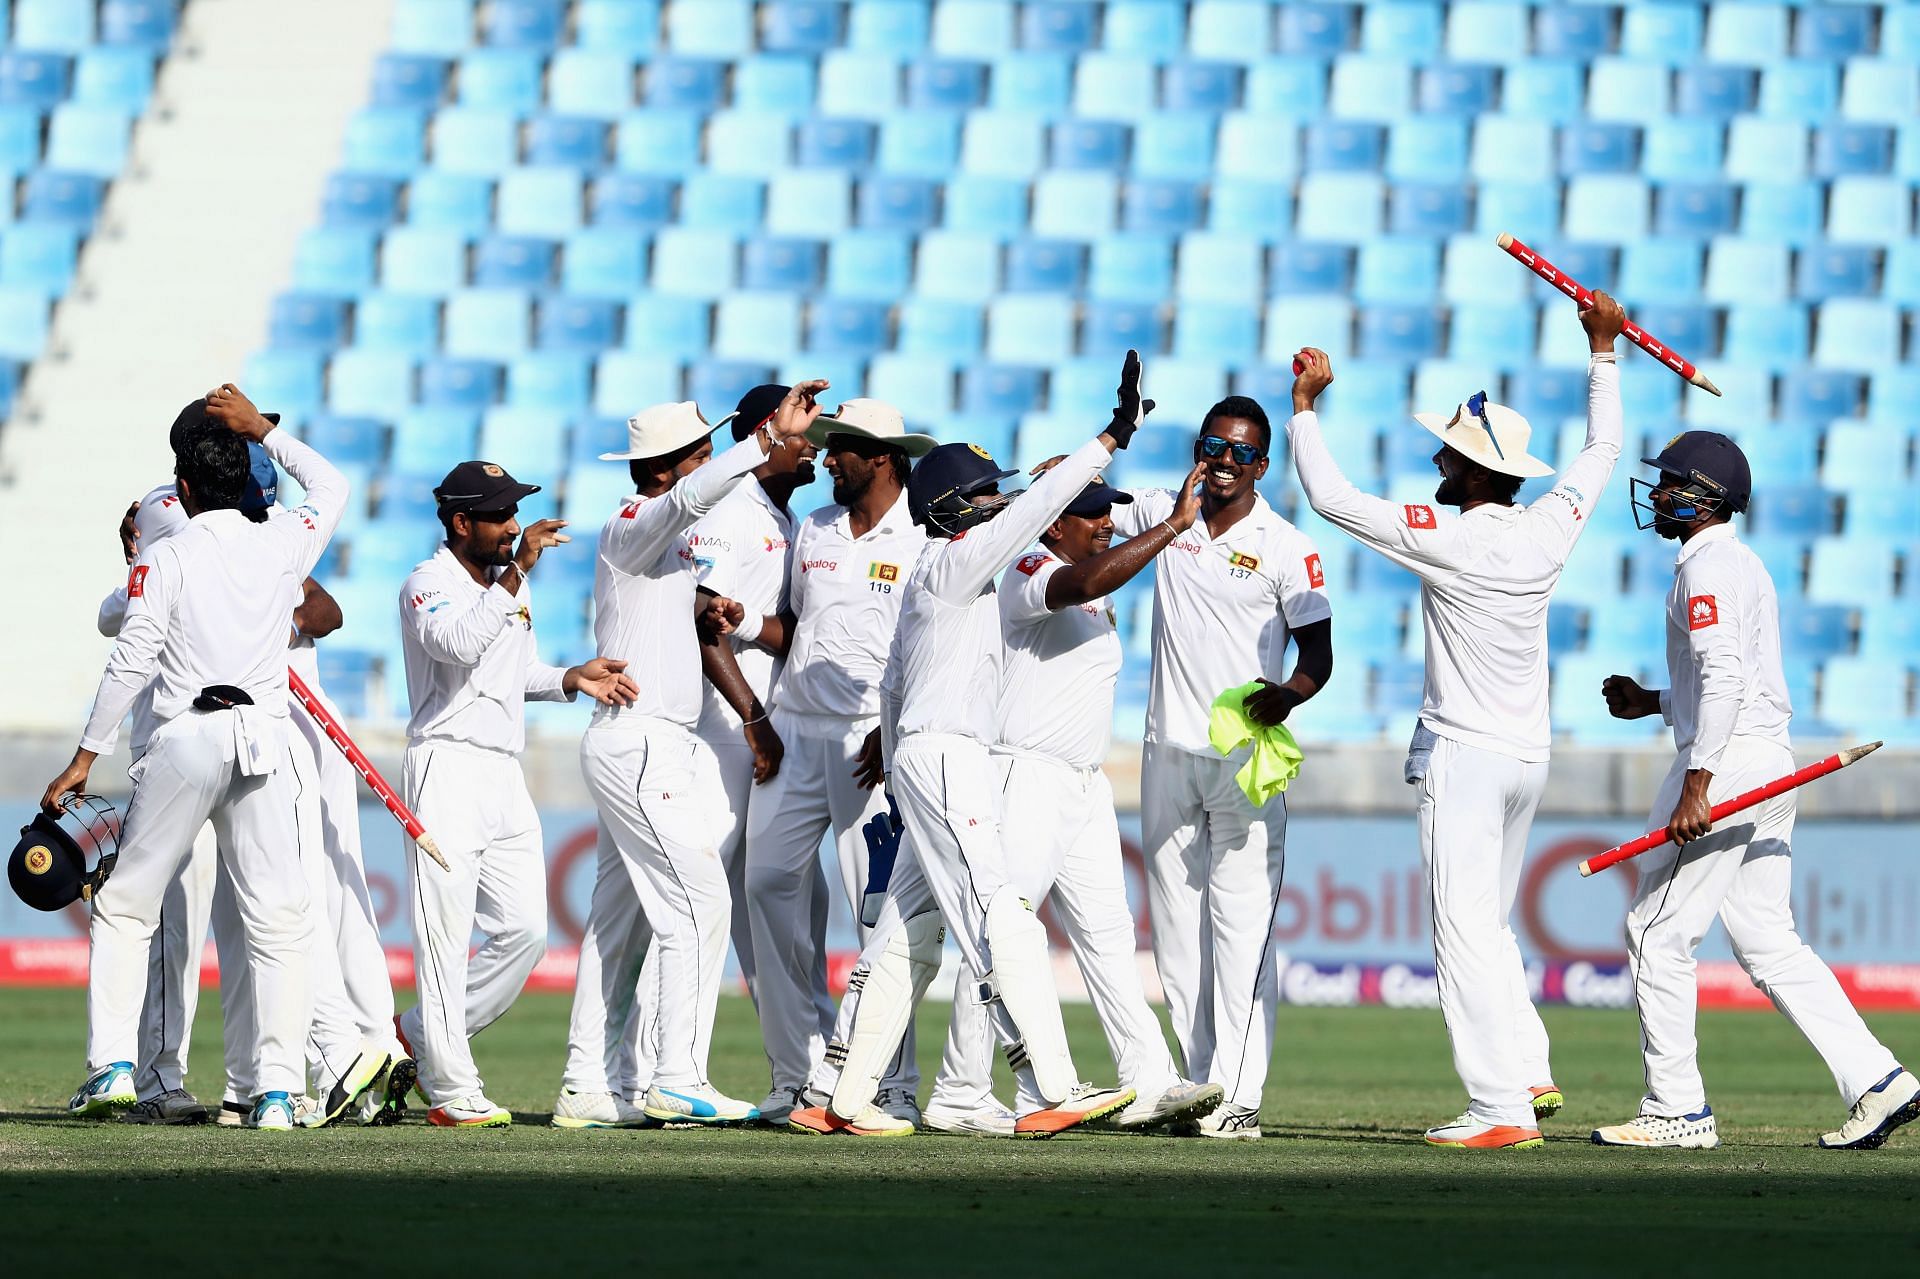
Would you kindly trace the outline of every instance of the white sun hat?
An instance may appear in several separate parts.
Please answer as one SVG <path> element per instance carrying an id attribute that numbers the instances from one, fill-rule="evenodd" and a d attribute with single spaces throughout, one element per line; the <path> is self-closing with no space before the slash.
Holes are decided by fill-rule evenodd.
<path id="1" fill-rule="evenodd" d="M 845 401 L 830 415 L 822 414 L 807 431 L 807 439 L 817 447 L 824 447 L 829 434 L 844 434 L 864 437 L 901 448 L 910 458 L 922 457 L 936 447 L 937 441 L 928 435 L 906 431 L 900 410 L 887 402 L 868 398 L 853 398 Z"/>
<path id="2" fill-rule="evenodd" d="M 628 418 L 629 448 L 624 452 L 609 452 L 598 455 L 602 461 L 629 461 L 657 457 L 674 452 L 708 435 L 715 428 L 705 421 L 694 401 L 654 405 Z"/>
<path id="3" fill-rule="evenodd" d="M 1513 409 L 1487 401 L 1483 391 L 1460 404 L 1450 418 L 1435 414 L 1414 414 L 1415 421 L 1441 439 L 1450 448 L 1494 472 L 1526 478 L 1552 475 L 1553 467 L 1527 453 L 1532 430 L 1526 418 Z"/>

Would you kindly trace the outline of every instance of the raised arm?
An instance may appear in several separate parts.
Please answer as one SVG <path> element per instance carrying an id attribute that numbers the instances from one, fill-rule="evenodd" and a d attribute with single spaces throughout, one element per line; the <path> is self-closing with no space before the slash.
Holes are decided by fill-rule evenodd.
<path id="1" fill-rule="evenodd" d="M 440 587 L 429 573 L 415 572 L 403 585 L 399 601 L 403 628 L 433 660 L 468 668 L 475 666 L 520 607 L 515 597 L 497 580 L 471 605 L 461 606 Z"/>
<path id="2" fill-rule="evenodd" d="M 1048 578 L 1044 603 L 1051 612 L 1100 599 L 1118 590 L 1152 562 L 1157 555 L 1193 525 L 1200 511 L 1200 487 L 1205 467 L 1197 464 L 1183 482 L 1173 513 L 1148 529 L 1086 560 L 1064 566 Z"/>
<path id="3" fill-rule="evenodd" d="M 294 610 L 293 623 L 298 635 L 316 639 L 325 637 L 337 631 L 343 624 L 344 619 L 340 605 L 314 578 L 308 577 L 303 584 L 303 600 Z"/>
<path id="4" fill-rule="evenodd" d="M 1587 525 L 1599 498 L 1619 459 L 1623 438 L 1623 413 L 1614 342 L 1626 319 L 1620 305 L 1606 293 L 1595 292 L 1596 305 L 1578 315 L 1587 332 L 1590 346 L 1587 433 L 1582 449 L 1561 474 L 1560 480 L 1546 496 L 1528 509 L 1542 511 L 1560 531 L 1565 546 L 1569 551 Z"/>
<path id="5" fill-rule="evenodd" d="M 269 525 L 290 543 L 301 577 L 308 576 L 343 519 L 351 489 L 346 477 L 320 454 L 267 420 L 236 386 L 228 382 L 208 393 L 206 400 L 208 416 L 249 441 L 261 444 L 271 459 L 299 483 L 304 493 L 302 504 L 293 510 L 275 513 Z"/>

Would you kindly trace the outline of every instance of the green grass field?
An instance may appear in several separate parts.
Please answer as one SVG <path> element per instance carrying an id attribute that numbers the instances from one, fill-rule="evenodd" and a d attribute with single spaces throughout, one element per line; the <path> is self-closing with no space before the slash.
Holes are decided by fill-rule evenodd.
<path id="1" fill-rule="evenodd" d="M 399 1129 L 267 1134 L 217 1128 L 154 1130 L 66 1119 L 61 1109 L 80 1073 L 83 1015 L 78 991 L 0 991 L 0 1206 L 7 1273 L 34 1276 L 77 1264 L 111 1273 L 134 1261 L 147 1273 L 593 1271 L 627 1263 L 664 1272 L 1123 1273 L 1691 1272 L 1900 1271 L 1920 1263 L 1920 1127 L 1904 1130 L 1881 1152 L 1823 1153 L 1810 1143 L 1844 1116 L 1825 1069 L 1782 1017 L 1743 1013 L 1704 1016 L 1701 1053 L 1725 1143 L 1715 1152 L 1602 1151 L 1586 1142 L 1590 1127 L 1630 1115 L 1641 1083 L 1631 1014 L 1549 1009 L 1557 1074 L 1569 1098 L 1542 1151 L 1480 1155 L 1427 1149 L 1420 1131 L 1462 1107 L 1438 1014 L 1414 1011 L 1285 1009 L 1259 1144 L 1075 1134 L 1042 1144 L 926 1136 L 891 1142 L 806 1138 L 774 1132 L 558 1132 L 546 1126 L 564 1052 L 567 999 L 529 995 L 476 1046 L 491 1096 L 520 1114 L 512 1130 L 446 1132 L 415 1118 Z M 723 1000 L 711 1072 L 722 1088 L 757 1099 L 767 1082 L 750 1004 Z M 1082 1073 L 1111 1073 L 1103 1042 L 1087 1008 L 1067 1010 Z M 218 1021 L 204 1000 L 194 1082 L 217 1097 Z M 1920 1060 L 1920 1016 L 1878 1016 L 1875 1028 L 1908 1062 Z M 929 1008 L 922 1024 L 922 1066 L 931 1074 L 943 1009 Z"/>

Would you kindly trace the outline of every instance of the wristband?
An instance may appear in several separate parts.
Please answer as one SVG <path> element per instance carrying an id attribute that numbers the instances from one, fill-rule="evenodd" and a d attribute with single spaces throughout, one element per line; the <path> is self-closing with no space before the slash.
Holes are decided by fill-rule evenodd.
<path id="1" fill-rule="evenodd" d="M 742 622 L 734 627 L 731 634 L 742 643 L 751 643 L 758 639 L 762 631 L 765 616 L 757 612 L 746 612 Z"/>
<path id="2" fill-rule="evenodd" d="M 762 723 L 767 722 L 770 717 L 770 713 L 763 710 L 762 714 L 756 718 L 743 720 L 743 728 L 750 727 Z"/>
<path id="3" fill-rule="evenodd" d="M 1617 353 L 1613 351 L 1590 352 L 1590 361 L 1597 363 L 1617 364 Z"/>

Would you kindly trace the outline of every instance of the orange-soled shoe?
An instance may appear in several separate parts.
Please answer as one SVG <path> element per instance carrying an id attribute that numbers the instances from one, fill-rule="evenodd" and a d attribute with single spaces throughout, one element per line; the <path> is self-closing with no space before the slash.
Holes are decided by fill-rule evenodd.
<path id="1" fill-rule="evenodd" d="M 1122 1110 L 1136 1099 L 1136 1092 L 1130 1088 L 1104 1088 L 1082 1083 L 1059 1104 L 1020 1116 L 1015 1123 L 1014 1134 L 1019 1137 L 1045 1139 L 1073 1127 L 1099 1119 Z"/>
<path id="2" fill-rule="evenodd" d="M 916 1130 L 913 1125 L 870 1104 L 853 1120 L 844 1119 L 825 1106 L 799 1106 L 788 1116 L 786 1125 L 789 1131 L 809 1135 L 834 1135 L 841 1134 L 863 1137 L 900 1137 L 913 1135 Z"/>
<path id="3" fill-rule="evenodd" d="M 1539 1148 L 1545 1144 L 1539 1128 L 1529 1126 L 1495 1125 L 1475 1118 L 1469 1113 L 1464 1113 L 1453 1122 L 1427 1131 L 1426 1142 L 1433 1146 L 1463 1149 L 1498 1150 Z"/>

